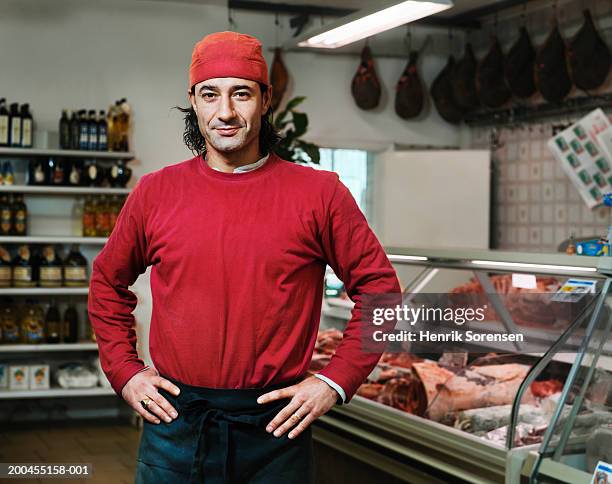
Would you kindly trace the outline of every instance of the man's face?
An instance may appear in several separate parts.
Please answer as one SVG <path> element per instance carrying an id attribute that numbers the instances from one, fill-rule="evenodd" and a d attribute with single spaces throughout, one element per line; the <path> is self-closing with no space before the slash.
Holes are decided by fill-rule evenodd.
<path id="1" fill-rule="evenodd" d="M 237 78 L 214 78 L 196 84 L 194 93 L 189 92 L 189 100 L 196 113 L 200 130 L 207 143 L 220 152 L 234 152 L 242 149 L 258 138 L 261 126 L 261 118 L 268 110 L 271 99 L 271 88 L 262 96 L 259 84 L 254 81 Z"/>

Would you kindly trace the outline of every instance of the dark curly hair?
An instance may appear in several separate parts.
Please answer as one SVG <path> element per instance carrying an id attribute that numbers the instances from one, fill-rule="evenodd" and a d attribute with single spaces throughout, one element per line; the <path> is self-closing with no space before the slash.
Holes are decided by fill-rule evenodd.
<path id="1" fill-rule="evenodd" d="M 196 155 L 205 155 L 206 151 L 206 146 L 205 139 L 200 130 L 196 114 L 192 107 L 186 108 L 176 106 L 174 107 L 184 114 L 185 129 L 183 135 L 183 140 L 189 150 Z M 282 139 L 280 133 L 273 127 L 273 111 L 271 106 L 266 113 L 261 118 L 261 127 L 259 135 L 259 148 L 263 156 L 268 154 L 278 142 Z M 263 84 L 259 83 L 260 89 L 262 95 L 267 91 L 267 87 Z M 191 90 L 192 94 L 196 93 L 194 85 Z"/>

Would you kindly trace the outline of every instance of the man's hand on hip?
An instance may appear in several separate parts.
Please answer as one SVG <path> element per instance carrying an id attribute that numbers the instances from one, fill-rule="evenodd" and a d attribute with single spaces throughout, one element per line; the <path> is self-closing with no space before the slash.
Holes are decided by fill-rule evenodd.
<path id="1" fill-rule="evenodd" d="M 259 397 L 257 402 L 261 404 L 285 398 L 291 398 L 289 404 L 283 408 L 269 424 L 266 428 L 266 432 L 274 432 L 275 437 L 279 437 L 292 428 L 288 436 L 291 439 L 296 437 L 308 427 L 315 420 L 329 411 L 334 405 L 339 397 L 338 393 L 322 380 L 314 377 L 310 377 L 297 384 L 270 392 Z"/>
<path id="2" fill-rule="evenodd" d="M 169 423 L 178 416 L 177 412 L 163 396 L 158 392 L 157 388 L 161 387 L 176 396 L 180 391 L 178 387 L 171 382 L 159 376 L 157 372 L 154 368 L 136 373 L 125 385 L 122 390 L 121 394 L 125 401 L 138 413 L 149 422 L 159 424 L 160 418 Z M 150 400 L 145 410 L 141 402 L 146 399 Z"/>

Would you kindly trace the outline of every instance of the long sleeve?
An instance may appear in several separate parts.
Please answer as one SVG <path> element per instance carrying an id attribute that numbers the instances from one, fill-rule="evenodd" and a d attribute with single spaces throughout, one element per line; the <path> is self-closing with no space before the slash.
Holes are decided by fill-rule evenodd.
<path id="1" fill-rule="evenodd" d="M 328 218 L 320 236 L 323 249 L 327 262 L 343 282 L 349 297 L 355 303 L 351 318 L 344 331 L 342 340 L 330 362 L 320 373 L 340 385 L 344 390 L 349 401 L 380 359 L 381 353 L 362 349 L 363 343 L 362 299 L 364 295 L 389 294 L 399 302 L 401 298 L 400 285 L 395 271 L 381 245 L 346 186 L 338 180 L 329 207 Z"/>
<path id="2" fill-rule="evenodd" d="M 128 196 L 119 214 L 114 228 L 106 244 L 94 260 L 89 287 L 88 312 L 98 345 L 101 364 L 103 370 L 116 393 L 120 395 L 124 386 L 131 377 L 145 367 L 143 360 L 137 356 L 136 343 L 135 319 L 132 313 L 137 303 L 137 296 L 128 289 L 147 268 L 144 199 L 143 186 L 148 175 L 145 175 Z"/>

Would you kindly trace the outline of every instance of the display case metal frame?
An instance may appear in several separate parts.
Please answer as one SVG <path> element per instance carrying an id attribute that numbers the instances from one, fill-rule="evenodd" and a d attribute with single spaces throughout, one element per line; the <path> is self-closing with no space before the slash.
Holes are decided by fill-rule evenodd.
<path id="1" fill-rule="evenodd" d="M 470 434 L 387 406 L 355 395 L 350 405 L 334 407 L 315 427 L 315 440 L 339 448 L 342 442 L 351 448 L 350 453 L 356 458 L 377 466 L 371 454 L 379 448 L 380 468 L 401 478 L 403 473 L 387 462 L 389 453 L 397 457 L 396 462 L 403 462 L 409 468 L 426 468 L 456 477 L 457 481 L 476 482 L 518 482 L 526 461 L 530 459 L 530 468 L 537 471 L 535 461 L 541 458 L 539 452 L 543 447 L 539 444 L 517 447 L 510 445 L 503 447 Z M 472 249 L 433 249 L 386 247 L 388 258 L 394 264 L 423 267 L 416 277 L 406 285 L 408 292 L 420 292 L 439 269 L 446 268 L 476 271 L 482 279 L 486 272 L 539 274 L 596 279 L 602 283 L 603 289 L 596 301 L 598 314 L 611 284 L 612 258 L 512 252 Z M 514 401 L 511 428 L 517 423 L 520 398 L 518 394 Z M 541 366 L 552 359 L 554 351 L 550 350 L 540 357 Z M 580 349 L 584 351 L 585 340 L 592 337 L 592 332 L 586 331 Z M 572 370 L 583 363 L 581 358 L 577 358 L 572 364 Z M 530 385 L 524 381 L 522 392 Z M 569 383 L 563 389 L 566 398 Z M 572 331 L 567 331 L 563 334 L 566 339 Z M 554 342 L 551 348 L 563 343 Z M 589 322 L 587 330 L 593 327 Z M 544 469 L 551 467 L 545 463 Z M 591 319 L 598 318 L 596 313 Z M 509 432 L 508 439 L 513 439 Z"/>

